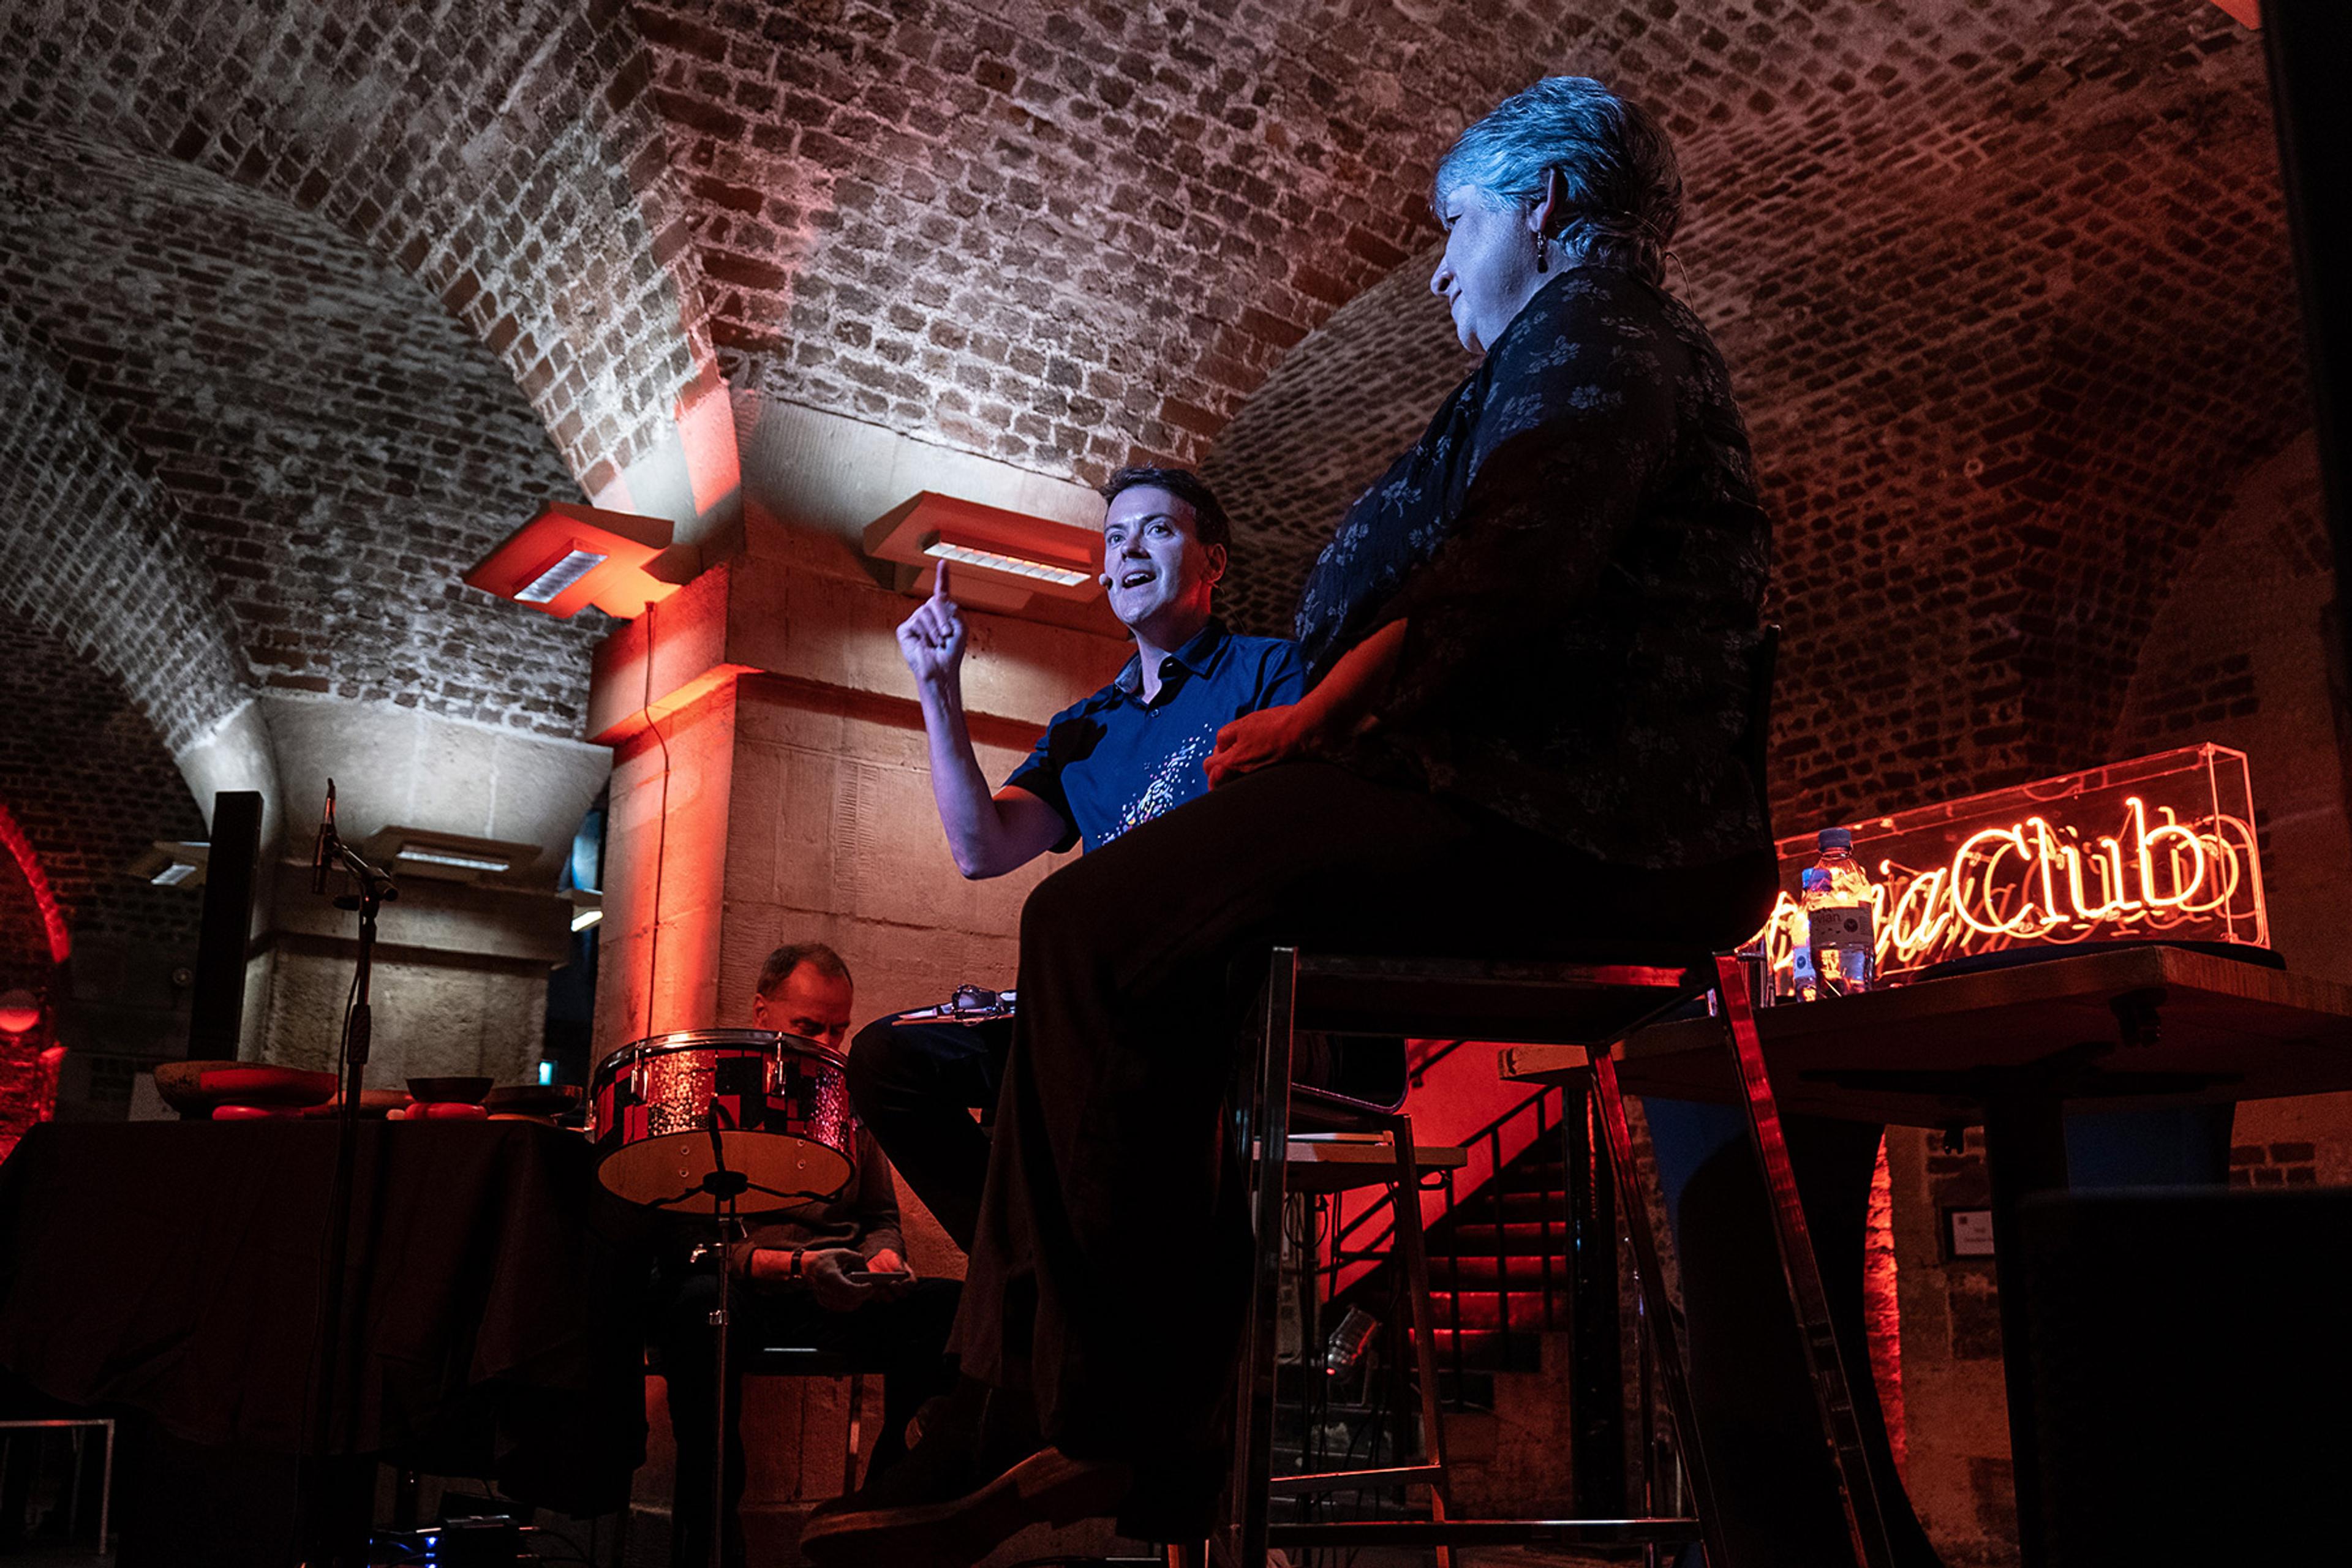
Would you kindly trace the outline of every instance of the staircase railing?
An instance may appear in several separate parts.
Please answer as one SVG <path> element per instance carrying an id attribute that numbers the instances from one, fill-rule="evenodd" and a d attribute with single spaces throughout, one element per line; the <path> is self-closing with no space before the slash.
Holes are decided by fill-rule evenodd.
<path id="1" fill-rule="evenodd" d="M 1441 1194 L 1437 1215 L 1423 1215 L 1433 1242 L 1432 1262 L 1444 1256 L 1452 1265 L 1452 1286 L 1449 1291 L 1450 1362 L 1456 1391 L 1464 1387 L 1465 1368 L 1461 1317 L 1463 1289 L 1457 1215 L 1465 1196 L 1484 1194 L 1494 1208 L 1498 1345 L 1507 1352 L 1514 1334 L 1533 1335 L 1564 1327 L 1566 1312 L 1558 1300 L 1555 1254 L 1564 1252 L 1568 1240 L 1567 1215 L 1543 1205 L 1538 1216 L 1541 1283 L 1539 1305 L 1524 1323 L 1512 1322 L 1506 1173 L 1513 1157 L 1532 1151 L 1542 1152 L 1559 1118 L 1557 1087 L 1544 1087 L 1462 1141 L 1471 1159 L 1461 1170 L 1436 1172 L 1437 1181 L 1424 1188 Z M 1391 1188 L 1366 1189 L 1365 1207 L 1350 1218 L 1343 1209 L 1345 1194 L 1334 1196 L 1334 1237 L 1324 1271 L 1323 1299 L 1335 1299 L 1354 1273 L 1387 1262 L 1396 1226 Z M 1511 1136 L 1524 1119 L 1532 1119 L 1532 1132 L 1524 1142 Z M 1455 1041 L 1417 1066 L 1424 1068 L 1465 1042 Z"/>

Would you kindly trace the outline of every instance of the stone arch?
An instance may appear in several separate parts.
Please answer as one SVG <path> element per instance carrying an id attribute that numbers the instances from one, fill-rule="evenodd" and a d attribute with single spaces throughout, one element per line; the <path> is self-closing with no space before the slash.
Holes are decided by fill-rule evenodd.
<path id="1" fill-rule="evenodd" d="M 14 538 L 0 556 L 0 609 L 65 639 L 80 655 L 120 681 L 166 745 L 176 751 L 195 744 L 231 718 L 250 699 L 249 673 L 234 632 L 210 597 L 210 574 L 185 542 L 171 494 L 143 473 L 138 457 L 110 434 L 44 356 L 14 332 L 0 336 L 0 513 Z"/>
<path id="2" fill-rule="evenodd" d="M 154 518 L 177 518 L 182 548 L 163 572 L 220 605 L 252 684 L 273 691 L 383 702 L 565 737 L 578 733 L 588 650 L 603 617 L 550 622 L 459 586 L 456 579 L 566 479 L 543 430 L 489 353 L 393 266 L 320 218 L 255 190 L 155 157 L 19 128 L 9 133 L 0 236 L 16 274 L 7 311 L 105 437 L 60 426 L 24 467 L 61 497 L 90 465 L 136 470 Z M 46 550 L 40 531 L 65 526 L 37 508 L 9 515 L 32 555 Z M 158 726 L 184 745 L 189 726 L 167 721 Z M 198 722 L 216 721 L 226 699 L 201 709 Z"/>
<path id="3" fill-rule="evenodd" d="M 86 7 L 35 7 L 0 21 L 0 94 L 18 118 L 170 158 L 310 212 L 395 263 L 506 365 L 584 489 L 607 493 L 629 465 L 676 443 L 676 420 L 710 369 L 698 258 L 686 243 L 682 205 L 660 124 L 644 97 L 651 69 L 628 6 L 534 0 L 340 15 L 321 6 L 257 6 L 222 0 L 174 7 L 172 25 Z"/>

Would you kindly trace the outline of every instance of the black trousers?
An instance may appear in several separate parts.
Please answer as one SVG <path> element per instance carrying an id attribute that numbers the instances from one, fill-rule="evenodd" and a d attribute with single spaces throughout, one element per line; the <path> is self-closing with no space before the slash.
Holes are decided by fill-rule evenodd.
<path id="1" fill-rule="evenodd" d="M 897 1300 L 873 1301 L 852 1312 L 834 1312 L 819 1305 L 803 1286 L 754 1285 L 740 1279 L 731 1286 L 726 1445 L 725 1562 L 731 1566 L 744 1561 L 738 1510 L 744 1488 L 745 1460 L 740 1428 L 744 1356 L 762 1345 L 794 1345 L 842 1356 L 883 1375 L 885 1414 L 871 1447 L 870 1474 L 886 1469 L 904 1454 L 905 1427 L 924 1400 L 947 1391 L 955 1379 L 943 1352 L 961 1289 L 955 1280 L 923 1279 Z M 656 1326 L 677 1457 L 671 1558 L 673 1568 L 708 1568 L 716 1393 L 714 1331 L 708 1319 L 719 1303 L 716 1272 L 704 1269 L 666 1276 L 656 1301 Z"/>
<path id="2" fill-rule="evenodd" d="M 894 1016 L 876 1021 L 857 1033 L 848 1056 L 848 1079 L 854 1108 L 901 1177 L 967 1255 L 973 1247 L 987 1168 L 989 1140 L 971 1112 L 995 1104 L 1013 1027 L 1011 1018 L 963 1023 Z M 1296 1072 L 1299 1079 L 1382 1105 L 1402 1100 L 1406 1076 L 1402 1038 L 1339 1040 L 1303 1036 Z"/>
<path id="3" fill-rule="evenodd" d="M 988 1178 L 954 1342 L 965 1371 L 1003 1386 L 1032 1389 L 1045 1436 L 1073 1455 L 1133 1462 L 1139 1483 L 1124 1520 L 1130 1533 L 1171 1540 L 1204 1534 L 1213 1513 L 1251 1257 L 1244 1180 L 1223 1117 L 1244 1022 L 1276 941 L 1352 951 L 1537 954 L 1582 939 L 1654 936 L 1712 945 L 1745 939 L 1770 902 L 1771 859 L 1690 871 L 1640 872 L 1605 866 L 1493 817 L 1322 763 L 1293 763 L 1247 776 L 1128 833 L 1041 882 L 1023 911 L 1019 1014 L 998 1106 Z"/>
<path id="4" fill-rule="evenodd" d="M 967 1255 L 973 1246 L 988 1158 L 989 1139 L 970 1113 L 995 1103 L 1002 1060 L 1009 1048 L 1013 1025 L 1008 1018 L 969 1023 L 907 1019 L 900 1014 L 877 1020 L 856 1034 L 848 1055 L 848 1085 L 858 1119 L 880 1145 L 897 1172 Z"/>

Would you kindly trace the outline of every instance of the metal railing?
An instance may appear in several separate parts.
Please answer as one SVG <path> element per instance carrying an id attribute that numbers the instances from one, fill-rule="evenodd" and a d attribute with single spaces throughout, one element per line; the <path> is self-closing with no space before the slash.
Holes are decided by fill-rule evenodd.
<path id="1" fill-rule="evenodd" d="M 1511 1161 L 1531 1152 L 1541 1152 L 1559 1119 L 1559 1089 L 1547 1086 L 1462 1141 L 1473 1162 L 1460 1170 L 1435 1172 L 1421 1189 L 1443 1194 L 1435 1218 L 1424 1217 L 1433 1264 L 1442 1258 L 1449 1266 L 1449 1360 L 1457 1399 L 1466 1384 L 1461 1308 L 1465 1289 L 1460 1262 L 1474 1254 L 1458 1244 L 1459 1215 L 1465 1203 L 1483 1197 L 1493 1209 L 1497 1345 L 1507 1353 L 1514 1333 L 1531 1336 L 1564 1327 L 1557 1258 L 1568 1242 L 1567 1215 L 1546 1204 L 1538 1211 L 1541 1292 L 1523 1322 L 1513 1321 L 1507 1200 L 1515 1192 L 1509 1178 Z M 1334 1198 L 1335 1233 L 1323 1270 L 1322 1300 L 1331 1301 L 1358 1281 L 1344 1278 L 1351 1272 L 1387 1268 L 1395 1227 L 1391 1188 L 1371 1189 L 1361 1211 L 1349 1217 L 1339 1196 Z M 1532 1135 L 1512 1153 L 1505 1152 L 1515 1141 L 1507 1134 L 1525 1119 L 1532 1119 Z M 1465 1042 L 1454 1041 L 1420 1065 L 1424 1068 Z"/>

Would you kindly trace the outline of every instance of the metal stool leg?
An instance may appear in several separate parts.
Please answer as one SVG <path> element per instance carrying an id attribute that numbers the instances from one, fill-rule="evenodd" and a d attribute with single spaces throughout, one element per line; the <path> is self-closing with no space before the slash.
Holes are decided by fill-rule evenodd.
<path id="1" fill-rule="evenodd" d="M 1426 1240 L 1421 1218 L 1419 1170 L 1409 1117 L 1399 1115 L 1387 1120 L 1396 1159 L 1396 1174 L 1391 1201 L 1396 1244 L 1411 1296 L 1424 1459 L 1440 1472 L 1430 1483 L 1433 1521 L 1448 1519 L 1450 1489 L 1433 1345 L 1433 1313 L 1431 1301 Z M 1435 1548 L 1436 1568 L 1452 1568 L 1451 1547 L 1441 1544 Z"/>
<path id="2" fill-rule="evenodd" d="M 1851 1394 L 1852 1387 L 1835 1334 L 1772 1088 L 1757 1032 L 1745 977 L 1735 955 L 1717 955 L 1717 995 L 1741 1084 L 1754 1144 L 1771 1204 L 1778 1243 L 1790 1300 L 1799 1319 L 1823 1434 L 1838 1473 L 1855 1561 L 1865 1568 L 1891 1568 L 1892 1554 Z"/>
<path id="3" fill-rule="evenodd" d="M 1643 1194 L 1637 1190 L 1629 1126 L 1611 1048 L 1591 1052 L 1595 1089 L 1614 1184 L 1634 1250 L 1637 1283 L 1656 1347 L 1660 1376 L 1664 1384 L 1709 1563 L 1718 1568 L 1730 1563 L 1721 1538 L 1719 1519 L 1680 1342 L 1679 1319 L 1666 1291 L 1658 1247 Z"/>
<path id="4" fill-rule="evenodd" d="M 1249 1137 L 1257 1146 L 1253 1277 L 1243 1339 L 1232 1495 L 1220 1548 L 1232 1568 L 1264 1568 L 1266 1555 L 1276 1353 L 1278 1285 L 1293 1049 L 1293 1025 L 1297 962 L 1296 949 L 1276 948 L 1266 984 L 1263 1046 Z"/>

